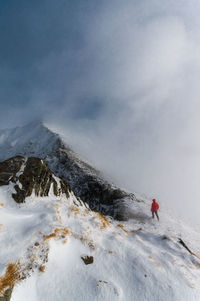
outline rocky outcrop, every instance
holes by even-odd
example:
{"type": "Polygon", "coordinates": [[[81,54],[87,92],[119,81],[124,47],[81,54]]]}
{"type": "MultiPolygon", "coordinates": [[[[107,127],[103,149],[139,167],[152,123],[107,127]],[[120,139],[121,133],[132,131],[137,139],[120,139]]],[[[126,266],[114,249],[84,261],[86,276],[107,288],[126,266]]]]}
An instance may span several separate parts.
{"type": "Polygon", "coordinates": [[[8,185],[10,183],[15,183],[14,187],[15,191],[12,196],[17,203],[23,203],[26,197],[31,196],[33,192],[37,196],[48,196],[51,190],[56,197],[64,193],[65,193],[68,198],[69,195],[70,187],[64,180],[58,179],[54,176],[46,163],[42,160],[38,158],[33,157],[27,158],[21,156],[17,156],[0,163],[0,186],[4,185],[8,185]]]}
{"type": "Polygon", "coordinates": [[[10,181],[15,181],[17,173],[18,173],[22,165],[25,160],[24,158],[20,156],[15,156],[17,157],[13,158],[0,162],[0,186],[4,185],[8,185],[10,181]]]}
{"type": "MultiPolygon", "coordinates": [[[[136,197],[132,194],[128,193],[105,180],[101,173],[95,169],[89,164],[84,161],[65,144],[63,142],[59,135],[51,131],[40,122],[39,123],[35,122],[21,128],[0,131],[0,137],[2,137],[0,147],[0,160],[14,156],[19,155],[27,157],[37,157],[45,161],[56,176],[64,179],[70,186],[77,196],[81,198],[93,210],[99,211],[104,214],[110,215],[116,218],[124,219],[127,210],[124,206],[127,198],[133,203],[138,201],[136,197]]],[[[4,173],[2,176],[3,181],[9,179],[9,174],[4,173]]],[[[44,196],[46,194],[45,189],[43,189],[44,196]]],[[[23,180],[25,186],[26,186],[25,179],[23,180]]],[[[23,195],[23,191],[19,192],[23,195]]]]}
{"type": "Polygon", "coordinates": [[[133,201],[137,201],[135,196],[122,190],[111,184],[104,179],[103,178],[100,173],[88,164],[79,159],[76,155],[71,149],[67,148],[62,145],[62,147],[53,152],[48,154],[44,159],[48,164],[56,175],[65,179],[70,185],[72,189],[83,201],[87,203],[92,210],[100,211],[101,213],[110,215],[116,218],[120,217],[121,220],[124,214],[122,214],[124,202],[124,198],[128,198],[133,201]]]}

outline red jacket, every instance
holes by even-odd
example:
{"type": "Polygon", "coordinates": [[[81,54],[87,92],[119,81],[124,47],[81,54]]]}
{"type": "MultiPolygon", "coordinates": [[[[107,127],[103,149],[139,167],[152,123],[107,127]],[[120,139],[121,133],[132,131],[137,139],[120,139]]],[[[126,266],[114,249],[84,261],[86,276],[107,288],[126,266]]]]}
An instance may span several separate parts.
{"type": "Polygon", "coordinates": [[[159,204],[157,203],[155,199],[154,198],[151,206],[151,211],[158,211],[159,207],[159,204]]]}

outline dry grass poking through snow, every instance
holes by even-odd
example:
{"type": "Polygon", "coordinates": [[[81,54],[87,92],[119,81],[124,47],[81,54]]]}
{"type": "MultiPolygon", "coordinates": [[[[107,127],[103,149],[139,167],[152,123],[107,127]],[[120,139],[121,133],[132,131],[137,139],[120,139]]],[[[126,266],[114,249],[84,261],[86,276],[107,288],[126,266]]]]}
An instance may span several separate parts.
{"type": "Polygon", "coordinates": [[[96,215],[99,220],[100,218],[100,220],[102,224],[102,228],[104,229],[110,226],[110,223],[108,219],[100,213],[98,212],[97,211],[96,215]]]}
{"type": "Polygon", "coordinates": [[[71,207],[70,213],[74,213],[75,217],[76,215],[87,216],[89,214],[90,210],[87,208],[83,208],[85,209],[80,210],[80,208],[74,205],[71,207]]]}
{"type": "Polygon", "coordinates": [[[43,240],[44,242],[52,238],[66,238],[67,235],[68,237],[71,233],[71,231],[69,229],[65,228],[56,228],[53,233],[44,236],[44,240],[43,240]]]}
{"type": "Polygon", "coordinates": [[[123,225],[121,224],[116,225],[123,230],[126,234],[129,234],[129,231],[125,229],[123,225]]]}
{"type": "Polygon", "coordinates": [[[60,205],[56,204],[55,207],[57,215],[57,218],[60,223],[62,223],[62,219],[59,206],[60,205]]]}
{"type": "Polygon", "coordinates": [[[15,263],[11,263],[7,265],[6,270],[4,275],[0,277],[0,294],[3,295],[4,295],[5,291],[10,288],[14,288],[13,287],[16,283],[20,281],[20,263],[19,261],[15,263]]]}
{"type": "Polygon", "coordinates": [[[71,207],[71,212],[76,214],[76,215],[80,213],[80,211],[78,207],[74,206],[71,207]]]}

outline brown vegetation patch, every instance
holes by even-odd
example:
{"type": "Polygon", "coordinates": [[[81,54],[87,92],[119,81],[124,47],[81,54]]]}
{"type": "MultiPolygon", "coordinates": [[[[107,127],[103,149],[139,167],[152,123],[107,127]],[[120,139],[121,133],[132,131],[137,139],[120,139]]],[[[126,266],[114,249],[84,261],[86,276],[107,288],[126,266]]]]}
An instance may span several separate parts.
{"type": "Polygon", "coordinates": [[[44,236],[44,242],[52,238],[66,238],[67,235],[68,237],[71,233],[71,231],[69,229],[65,228],[56,228],[53,233],[44,236]]]}
{"type": "Polygon", "coordinates": [[[80,213],[80,211],[78,207],[74,206],[71,207],[71,212],[76,214],[76,215],[80,213]]]}
{"type": "Polygon", "coordinates": [[[104,229],[110,226],[110,223],[108,219],[100,213],[98,212],[97,211],[96,215],[100,220],[102,224],[102,228],[104,229]]]}
{"type": "Polygon", "coordinates": [[[20,263],[18,260],[17,262],[8,264],[6,268],[5,274],[4,275],[0,277],[0,294],[4,295],[5,291],[8,289],[13,288],[16,283],[20,281],[20,263]]]}
{"type": "Polygon", "coordinates": [[[66,236],[70,235],[71,233],[71,231],[69,229],[65,228],[57,228],[53,231],[57,234],[56,235],[60,234],[66,236]]]}
{"type": "Polygon", "coordinates": [[[39,268],[40,272],[44,272],[45,270],[45,265],[41,265],[39,268]]]}
{"type": "Polygon", "coordinates": [[[44,241],[46,241],[52,238],[56,237],[56,233],[54,232],[48,235],[45,235],[44,237],[44,241]]]}
{"type": "Polygon", "coordinates": [[[123,230],[126,234],[129,234],[129,231],[125,229],[123,225],[121,224],[116,225],[123,230]]]}

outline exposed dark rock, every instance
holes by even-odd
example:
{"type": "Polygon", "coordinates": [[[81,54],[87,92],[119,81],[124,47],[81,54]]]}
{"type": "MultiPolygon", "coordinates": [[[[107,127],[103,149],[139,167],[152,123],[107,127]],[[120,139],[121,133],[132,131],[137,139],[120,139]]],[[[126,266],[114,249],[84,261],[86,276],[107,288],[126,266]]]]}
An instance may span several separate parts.
{"type": "Polygon", "coordinates": [[[21,203],[25,201],[25,198],[29,196],[34,192],[36,196],[48,196],[50,191],[51,186],[53,185],[53,191],[56,196],[58,196],[64,193],[69,196],[70,187],[64,180],[60,180],[60,186],[58,189],[58,184],[53,175],[47,164],[42,160],[38,158],[31,157],[29,158],[25,158],[21,156],[17,156],[0,163],[0,185],[7,185],[11,182],[16,183],[14,187],[16,192],[11,195],[17,203],[21,203]]]}
{"type": "Polygon", "coordinates": [[[191,255],[195,255],[188,247],[180,237],[178,240],[178,241],[191,255]]]}
{"type": "Polygon", "coordinates": [[[25,160],[22,156],[16,156],[16,157],[0,162],[0,186],[9,184],[9,181],[15,181],[15,177],[17,173],[20,169],[22,165],[25,160]]]}
{"type": "MultiPolygon", "coordinates": [[[[45,161],[56,176],[65,180],[70,186],[77,196],[81,198],[92,210],[95,210],[118,219],[127,219],[127,210],[124,206],[124,198],[131,200],[133,204],[137,199],[134,195],[120,189],[106,181],[99,171],[95,169],[89,164],[81,159],[77,154],[73,152],[71,148],[64,144],[58,134],[52,132],[41,123],[35,122],[21,128],[18,128],[17,134],[15,134],[15,129],[10,129],[8,137],[0,146],[0,155],[1,161],[13,156],[20,155],[27,157],[38,157],[45,161]],[[26,139],[21,144],[19,133],[22,135],[24,134],[26,139]],[[26,137],[27,130],[33,132],[33,137],[30,136],[26,137]],[[13,147],[10,142],[10,138],[17,141],[13,147]]],[[[10,174],[2,174],[0,180],[3,183],[8,182],[10,174]]],[[[53,188],[56,192],[56,183],[53,188]]]]}
{"type": "Polygon", "coordinates": [[[77,158],[75,153],[70,149],[61,144],[60,143],[60,148],[53,152],[48,154],[44,159],[48,164],[56,175],[63,178],[67,181],[74,192],[78,196],[85,202],[89,205],[90,209],[112,216],[117,219],[122,220],[127,219],[126,215],[127,211],[124,207],[124,199],[127,197],[133,201],[137,201],[135,196],[120,189],[104,180],[100,173],[88,164],[77,158]]]}
{"type": "Polygon", "coordinates": [[[93,256],[82,256],[81,258],[84,262],[86,265],[91,264],[92,264],[94,260],[93,256]]]}

